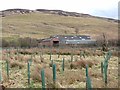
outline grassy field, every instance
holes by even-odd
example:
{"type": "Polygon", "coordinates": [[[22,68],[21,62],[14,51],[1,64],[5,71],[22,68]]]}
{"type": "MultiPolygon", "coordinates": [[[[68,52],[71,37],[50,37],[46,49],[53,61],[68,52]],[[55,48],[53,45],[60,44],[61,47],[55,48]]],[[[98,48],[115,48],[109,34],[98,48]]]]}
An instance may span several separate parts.
{"type": "MultiPolygon", "coordinates": [[[[89,72],[88,72],[92,83],[92,87],[95,88],[117,88],[118,86],[118,80],[120,80],[118,74],[118,54],[117,49],[109,49],[112,51],[112,55],[109,61],[108,62],[108,84],[105,86],[102,75],[101,70],[101,62],[103,62],[105,58],[104,57],[106,52],[101,51],[101,48],[78,48],[78,47],[73,49],[65,47],[60,49],[58,48],[52,48],[52,50],[49,48],[40,48],[22,49],[18,50],[14,49],[9,50],[3,49],[1,54],[2,58],[0,59],[2,59],[0,63],[2,63],[2,83],[5,87],[18,88],[25,88],[29,87],[36,88],[41,88],[42,86],[41,81],[42,83],[40,72],[43,67],[45,71],[45,77],[46,87],[50,87],[63,88],[85,88],[86,86],[86,79],[85,66],[87,63],[90,67],[88,68],[89,72]],[[57,75],[56,84],[53,84],[52,75],[52,62],[50,59],[50,52],[52,52],[51,60],[52,59],[54,64],[56,64],[56,73],[57,75]],[[30,85],[28,85],[27,68],[27,64],[30,59],[32,60],[30,68],[30,85]],[[6,65],[6,61],[9,61],[9,80],[7,76],[6,65]],[[63,57],[65,60],[65,70],[63,73],[62,68],[62,61],[63,57]],[[81,57],[79,52],[85,52],[85,57],[81,57]],[[73,54],[73,59],[71,62],[71,58],[73,54]]],[[[23,14],[19,14],[2,17],[2,37],[6,38],[6,40],[16,40],[21,37],[27,37],[36,38],[38,39],[50,37],[52,35],[76,35],[76,34],[75,30],[78,29],[78,35],[89,35],[93,38],[98,39],[96,38],[101,38],[104,32],[108,40],[109,39],[117,39],[118,37],[118,23],[110,20],[102,19],[95,17],[84,17],[64,16],[58,15],[39,12],[31,12],[33,13],[23,14]]]]}
{"type": "Polygon", "coordinates": [[[105,33],[106,34],[108,38],[116,38],[118,37],[118,28],[117,23],[112,21],[108,21],[106,20],[93,17],[79,17],[67,16],[63,16],[51,14],[36,12],[33,13],[25,14],[12,15],[4,17],[2,17],[2,37],[11,37],[15,38],[22,37],[42,38],[49,37],[50,35],[63,34],[76,34],[75,32],[75,28],[78,28],[79,32],[78,34],[83,34],[92,36],[93,38],[99,36],[103,33],[105,33]],[[111,36],[112,34],[112,37],[111,36]]]}
{"type": "MultiPolygon", "coordinates": [[[[52,59],[54,64],[56,64],[56,68],[57,74],[56,72],[57,77],[56,81],[56,85],[54,86],[52,78],[52,69],[51,65],[50,55],[46,53],[46,49],[39,50],[40,49],[29,49],[19,50],[19,52],[14,49],[13,49],[9,51],[3,50],[2,57],[2,70],[3,82],[2,82],[5,87],[18,88],[25,88],[29,87],[34,88],[41,88],[41,77],[40,72],[43,67],[45,71],[45,77],[46,87],[53,88],[53,87],[60,88],[86,88],[85,64],[87,64],[92,67],[90,67],[88,68],[89,72],[88,72],[92,83],[92,87],[95,88],[117,88],[118,86],[118,57],[114,54],[112,54],[112,56],[108,62],[109,62],[108,65],[108,83],[106,87],[102,77],[101,68],[101,62],[104,61],[104,57],[105,55],[100,50],[92,51],[94,52],[88,50],[87,52],[86,50],[85,58],[78,55],[74,53],[73,60],[71,63],[71,54],[65,55],[60,54],[60,56],[58,56],[57,51],[55,54],[55,50],[57,49],[53,49],[54,53],[52,54],[51,59],[52,59]],[[32,61],[30,68],[30,85],[28,85],[27,68],[27,62],[30,60],[28,59],[32,59],[32,61]],[[6,59],[7,61],[8,59],[10,68],[9,69],[9,79],[7,78],[6,63],[6,59]],[[65,69],[63,73],[62,68],[63,67],[61,67],[63,57],[65,60],[65,69]],[[74,65],[71,70],[71,66],[72,62],[74,65]],[[78,63],[78,65],[77,65],[73,63],[78,63]],[[24,54],[27,52],[28,52],[28,54],[24,54]],[[87,53],[89,51],[89,54],[87,53]],[[31,57],[32,54],[32,58],[31,57]]],[[[47,49],[50,53],[51,49],[47,49]]],[[[72,52],[70,49],[68,51],[72,52]]]]}

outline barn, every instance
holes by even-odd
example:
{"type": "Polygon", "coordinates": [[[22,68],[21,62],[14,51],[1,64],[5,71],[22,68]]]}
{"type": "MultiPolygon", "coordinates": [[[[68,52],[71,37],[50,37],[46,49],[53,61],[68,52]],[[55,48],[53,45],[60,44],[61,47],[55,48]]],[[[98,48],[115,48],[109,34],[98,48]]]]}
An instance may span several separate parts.
{"type": "Polygon", "coordinates": [[[71,45],[94,45],[96,42],[97,41],[90,38],[92,37],[85,35],[53,35],[55,36],[50,36],[50,38],[45,38],[40,41],[42,42],[39,42],[39,45],[46,46],[56,46],[71,45]]]}

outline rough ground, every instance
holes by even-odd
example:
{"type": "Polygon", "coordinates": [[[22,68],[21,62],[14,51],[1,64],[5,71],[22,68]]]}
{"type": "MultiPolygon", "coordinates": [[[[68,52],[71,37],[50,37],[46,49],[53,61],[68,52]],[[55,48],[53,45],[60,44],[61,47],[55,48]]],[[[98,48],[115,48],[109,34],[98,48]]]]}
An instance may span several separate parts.
{"type": "MultiPolygon", "coordinates": [[[[13,61],[14,64],[16,61],[18,66],[17,66],[10,68],[10,71],[9,80],[7,79],[5,65],[6,65],[5,61],[5,57],[7,57],[6,53],[5,55],[4,53],[2,62],[3,80],[3,85],[6,87],[17,88],[19,88],[24,87],[22,88],[30,87],[34,87],[38,88],[41,87],[41,81],[36,81],[33,79],[33,75],[37,75],[37,73],[38,73],[38,76],[34,76],[37,77],[40,79],[39,73],[40,75],[40,69],[44,67],[47,72],[46,75],[46,86],[49,87],[53,87],[52,80],[52,69],[49,65],[51,61],[50,60],[50,55],[46,54],[43,54],[42,58],[43,62],[41,63],[40,55],[39,54],[34,56],[33,59],[31,67],[31,84],[32,85],[28,86],[27,72],[27,59],[31,57],[30,55],[25,55],[19,54],[19,59],[16,60],[12,59],[9,58],[9,60],[13,61]],[[37,69],[35,69],[36,65],[39,69],[38,68],[38,72],[36,72],[33,71],[35,70],[37,71],[37,69]],[[21,66],[21,68],[17,67],[20,66],[21,66]],[[22,58],[23,57],[25,58],[22,58]]],[[[57,80],[56,87],[67,88],[85,88],[86,86],[85,68],[70,69],[70,64],[71,56],[69,55],[60,55],[59,59],[58,56],[59,55],[52,55],[52,60],[55,60],[52,62],[56,63],[57,67],[57,80]],[[63,56],[65,59],[65,70],[63,73],[61,69],[62,60],[63,56]]],[[[88,60],[95,63],[92,67],[93,68],[89,68],[89,75],[91,79],[93,89],[94,88],[101,88],[105,87],[112,88],[117,88],[118,86],[118,57],[112,56],[109,61],[108,70],[108,84],[106,87],[105,85],[102,78],[100,64],[101,66],[101,61],[105,60],[103,56],[89,56],[85,58],[80,58],[80,56],[76,55],[75,54],[73,61],[88,60]]],[[[13,54],[12,57],[18,56],[13,54]]]]}

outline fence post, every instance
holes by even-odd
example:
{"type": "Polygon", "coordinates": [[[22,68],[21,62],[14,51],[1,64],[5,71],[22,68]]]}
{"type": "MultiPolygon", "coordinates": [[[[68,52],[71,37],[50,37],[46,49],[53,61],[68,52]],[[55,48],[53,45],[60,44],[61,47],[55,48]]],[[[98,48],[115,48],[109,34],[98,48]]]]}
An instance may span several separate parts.
{"type": "Polygon", "coordinates": [[[108,53],[108,60],[109,60],[112,54],[112,52],[110,50],[108,53]]]}
{"type": "Polygon", "coordinates": [[[2,48],[0,48],[0,53],[1,57],[0,60],[1,58],[0,63],[0,84],[2,80],[2,48]]]}
{"type": "Polygon", "coordinates": [[[64,71],[64,59],[63,57],[62,66],[62,71],[64,71]]]}
{"type": "Polygon", "coordinates": [[[106,52],[106,56],[105,59],[108,60],[109,60],[112,54],[110,50],[107,54],[106,52]]]}
{"type": "Polygon", "coordinates": [[[7,74],[8,80],[9,78],[9,61],[7,59],[6,61],[7,67],[6,65],[7,74]]]}
{"type": "Polygon", "coordinates": [[[73,53],[71,53],[71,63],[73,60],[73,53]]]}
{"type": "Polygon", "coordinates": [[[50,51],[50,59],[51,61],[52,57],[51,55],[52,55],[50,51]]]}
{"type": "Polygon", "coordinates": [[[32,65],[32,61],[33,57],[31,54],[31,59],[29,60],[30,64],[30,67],[32,65]]]}
{"type": "Polygon", "coordinates": [[[86,65],[86,77],[88,77],[88,65],[86,65]]]}
{"type": "Polygon", "coordinates": [[[53,64],[53,81],[55,85],[56,79],[56,64],[53,64]]]}
{"type": "Polygon", "coordinates": [[[103,74],[103,62],[101,62],[101,74],[103,74]]]}
{"type": "Polygon", "coordinates": [[[17,47],[17,56],[19,59],[19,49],[17,47]]]}
{"type": "Polygon", "coordinates": [[[58,59],[60,56],[60,49],[58,47],[58,59]]]}
{"type": "Polygon", "coordinates": [[[51,60],[51,63],[53,67],[53,60],[51,60]]]}
{"type": "Polygon", "coordinates": [[[105,85],[107,85],[107,73],[108,63],[106,62],[104,62],[104,70],[103,68],[104,73],[103,73],[105,85]]]}
{"type": "Polygon", "coordinates": [[[2,80],[2,70],[0,70],[0,84],[2,80]]]}
{"type": "Polygon", "coordinates": [[[42,85],[42,90],[46,90],[45,87],[45,79],[44,68],[43,70],[42,68],[41,73],[42,85]]]}
{"type": "Polygon", "coordinates": [[[30,85],[30,62],[28,60],[28,66],[27,64],[28,68],[28,85],[30,85]]]}
{"type": "Polygon", "coordinates": [[[2,80],[2,66],[0,61],[0,83],[2,80]]]}
{"type": "Polygon", "coordinates": [[[90,78],[88,74],[88,65],[86,65],[86,89],[88,90],[92,90],[91,82],[90,78]]]}

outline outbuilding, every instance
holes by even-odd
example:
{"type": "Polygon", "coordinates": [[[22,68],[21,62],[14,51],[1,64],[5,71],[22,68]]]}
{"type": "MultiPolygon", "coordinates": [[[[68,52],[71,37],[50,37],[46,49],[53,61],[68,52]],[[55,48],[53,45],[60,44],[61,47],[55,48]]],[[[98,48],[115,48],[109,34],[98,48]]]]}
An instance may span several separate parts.
{"type": "Polygon", "coordinates": [[[41,40],[40,45],[45,46],[57,46],[70,45],[94,45],[96,42],[97,41],[90,38],[92,37],[85,35],[53,35],[55,36],[50,36],[50,38],[46,38],[41,40]]]}

